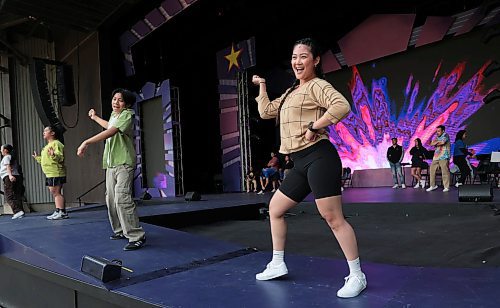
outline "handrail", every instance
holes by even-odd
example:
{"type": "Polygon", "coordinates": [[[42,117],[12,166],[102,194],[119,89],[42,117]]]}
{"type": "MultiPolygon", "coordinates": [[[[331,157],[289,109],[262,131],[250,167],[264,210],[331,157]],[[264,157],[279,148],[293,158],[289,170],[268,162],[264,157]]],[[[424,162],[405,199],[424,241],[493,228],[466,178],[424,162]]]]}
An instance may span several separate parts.
{"type": "Polygon", "coordinates": [[[77,197],[78,201],[79,201],[79,205],[81,208],[81,198],[92,191],[99,186],[105,182],[106,181],[105,179],[103,180],[97,184],[81,195],[77,197]]]}

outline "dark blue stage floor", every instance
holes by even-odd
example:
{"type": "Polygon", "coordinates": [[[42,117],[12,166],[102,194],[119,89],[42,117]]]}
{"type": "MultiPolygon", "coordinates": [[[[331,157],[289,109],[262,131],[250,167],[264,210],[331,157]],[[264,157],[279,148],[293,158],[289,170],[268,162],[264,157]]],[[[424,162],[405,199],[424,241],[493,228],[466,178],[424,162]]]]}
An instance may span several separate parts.
{"type": "MultiPolygon", "coordinates": [[[[91,210],[70,212],[70,219],[59,221],[48,221],[42,214],[32,214],[13,222],[9,216],[0,216],[0,265],[5,264],[26,272],[28,267],[32,267],[38,277],[62,276],[59,280],[53,278],[51,283],[68,286],[79,292],[80,300],[94,296],[101,296],[103,302],[109,301],[109,305],[137,307],[139,302],[146,306],[179,307],[355,307],[498,307],[500,295],[497,291],[500,285],[500,268],[475,269],[407,267],[363,262],[363,267],[368,279],[368,289],[355,299],[339,299],[335,295],[348,271],[346,261],[298,255],[286,255],[290,275],[280,280],[264,282],[255,280],[255,274],[264,268],[270,257],[270,251],[258,251],[244,247],[142,222],[147,234],[147,246],[140,250],[127,252],[121,250],[126,242],[109,240],[110,228],[104,207],[96,207],[91,210]],[[133,269],[133,274],[123,270],[121,279],[106,283],[80,272],[81,259],[85,255],[89,255],[122,260],[124,266],[133,269]]],[[[270,193],[262,196],[252,194],[205,195],[202,202],[186,202],[180,198],[149,201],[139,207],[140,218],[159,216],[169,219],[169,215],[184,212],[207,211],[211,209],[243,206],[259,208],[269,199],[270,193]]],[[[371,196],[373,202],[375,194],[383,202],[399,199],[403,202],[411,202],[409,196],[420,199],[428,197],[428,203],[438,203],[436,198],[441,197],[441,202],[456,202],[456,190],[446,194],[439,192],[427,193],[411,189],[399,190],[370,188],[366,189],[347,189],[344,195],[346,202],[361,203],[371,196]]],[[[35,288],[24,295],[22,304],[27,307],[53,294],[42,294],[35,288]]],[[[9,299],[0,299],[0,305],[8,306],[9,299]]],[[[0,287],[4,287],[9,284],[4,281],[0,287]]]]}

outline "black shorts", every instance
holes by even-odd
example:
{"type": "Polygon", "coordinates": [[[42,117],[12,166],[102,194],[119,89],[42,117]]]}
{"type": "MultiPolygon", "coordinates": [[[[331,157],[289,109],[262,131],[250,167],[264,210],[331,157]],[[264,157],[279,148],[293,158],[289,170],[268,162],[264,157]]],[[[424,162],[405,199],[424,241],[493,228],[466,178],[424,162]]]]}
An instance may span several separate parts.
{"type": "Polygon", "coordinates": [[[46,178],[45,185],[48,186],[62,186],[65,182],[66,184],[66,178],[65,176],[63,177],[54,177],[46,178]]]}
{"type": "Polygon", "coordinates": [[[328,140],[321,140],[314,145],[300,151],[290,154],[295,166],[290,170],[279,188],[280,191],[288,197],[297,202],[301,202],[311,191],[316,199],[341,195],[341,185],[342,167],[340,158],[336,149],[328,140]]]}

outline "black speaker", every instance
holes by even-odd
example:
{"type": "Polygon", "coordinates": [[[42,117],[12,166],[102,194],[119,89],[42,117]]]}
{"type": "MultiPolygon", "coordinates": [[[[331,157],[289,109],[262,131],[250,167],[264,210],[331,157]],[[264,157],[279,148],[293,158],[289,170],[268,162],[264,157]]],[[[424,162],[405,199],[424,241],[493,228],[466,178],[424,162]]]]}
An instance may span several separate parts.
{"type": "Polygon", "coordinates": [[[65,64],[61,64],[56,66],[56,78],[57,90],[56,94],[58,99],[59,104],[62,106],[73,106],[76,102],[74,91],[73,74],[72,66],[65,64]]]}
{"type": "Polygon", "coordinates": [[[194,191],[190,191],[192,192],[187,192],[185,196],[185,200],[188,201],[199,201],[201,200],[201,196],[198,192],[194,191]]]}
{"type": "Polygon", "coordinates": [[[44,126],[53,126],[62,135],[66,130],[59,120],[53,107],[47,81],[46,63],[39,59],[34,59],[29,68],[30,70],[30,75],[31,87],[36,110],[41,121],[44,126]]]}
{"type": "Polygon", "coordinates": [[[483,184],[477,185],[472,184],[466,185],[459,186],[458,197],[460,202],[487,202],[493,200],[493,192],[492,188],[490,184],[483,184]]]}
{"type": "Polygon", "coordinates": [[[121,265],[108,260],[104,258],[92,256],[85,255],[82,259],[81,267],[81,271],[94,277],[104,282],[108,282],[120,278],[121,274],[121,265]]]}

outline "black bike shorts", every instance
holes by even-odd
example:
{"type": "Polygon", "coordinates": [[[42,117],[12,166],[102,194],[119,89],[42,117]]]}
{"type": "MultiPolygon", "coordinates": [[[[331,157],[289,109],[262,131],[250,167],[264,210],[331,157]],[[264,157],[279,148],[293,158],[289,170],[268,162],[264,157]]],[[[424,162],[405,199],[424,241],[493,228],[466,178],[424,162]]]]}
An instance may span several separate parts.
{"type": "Polygon", "coordinates": [[[315,144],[307,148],[291,154],[290,155],[294,163],[294,166],[287,175],[279,189],[284,194],[296,202],[300,202],[312,191],[315,199],[341,195],[341,186],[342,166],[340,158],[336,149],[328,140],[320,140],[315,144]]]}

